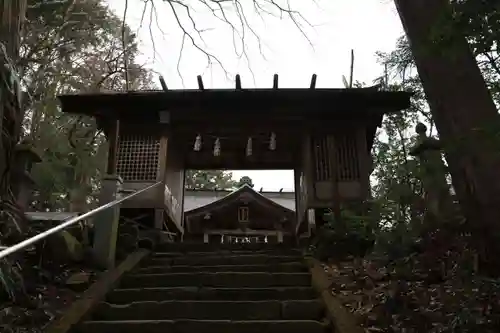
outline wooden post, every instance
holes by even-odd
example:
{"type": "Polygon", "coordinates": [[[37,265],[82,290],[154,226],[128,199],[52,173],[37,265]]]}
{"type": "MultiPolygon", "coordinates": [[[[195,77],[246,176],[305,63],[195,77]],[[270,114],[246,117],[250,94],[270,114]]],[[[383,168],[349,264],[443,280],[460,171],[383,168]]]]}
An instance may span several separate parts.
{"type": "Polygon", "coordinates": [[[236,77],[235,82],[236,80],[236,90],[240,90],[242,89],[241,82],[241,78],[239,74],[237,74],[236,77]]]}
{"type": "Polygon", "coordinates": [[[203,76],[199,75],[198,74],[197,79],[199,90],[204,90],[204,86],[202,77],[203,76]]]}
{"type": "Polygon", "coordinates": [[[356,150],[357,148],[356,156],[359,169],[359,179],[362,189],[362,194],[363,199],[370,199],[370,175],[372,171],[371,168],[371,156],[368,148],[366,142],[366,128],[364,127],[356,130],[356,150]]]}
{"type": "MultiPolygon", "coordinates": [[[[93,243],[94,258],[97,264],[104,269],[109,269],[114,267],[115,263],[115,257],[120,211],[119,205],[107,209],[97,214],[94,220],[94,245],[93,243]]],[[[99,205],[104,205],[116,199],[118,195],[122,182],[121,177],[114,175],[107,175],[102,181],[102,186],[99,201],[99,205]]]]}
{"type": "Polygon", "coordinates": [[[337,149],[334,135],[328,135],[327,138],[328,155],[331,175],[331,180],[333,188],[333,192],[332,194],[333,200],[332,205],[335,219],[335,223],[343,223],[341,214],[340,195],[339,189],[338,168],[337,149]]]}
{"type": "Polygon", "coordinates": [[[119,132],[120,124],[119,120],[111,122],[112,126],[108,136],[109,148],[108,152],[107,171],[107,175],[112,175],[116,174],[117,160],[118,153],[119,137],[119,132]]]}
{"type": "Polygon", "coordinates": [[[310,87],[310,89],[315,89],[316,87],[317,75],[315,74],[313,74],[311,78],[310,87]]]}
{"type": "Polygon", "coordinates": [[[300,172],[297,167],[295,167],[294,172],[294,180],[295,194],[294,192],[295,200],[295,213],[296,223],[293,227],[293,233],[297,236],[299,228],[301,223],[304,218],[302,213],[301,212],[303,205],[301,198],[302,189],[300,185],[300,172]]]}

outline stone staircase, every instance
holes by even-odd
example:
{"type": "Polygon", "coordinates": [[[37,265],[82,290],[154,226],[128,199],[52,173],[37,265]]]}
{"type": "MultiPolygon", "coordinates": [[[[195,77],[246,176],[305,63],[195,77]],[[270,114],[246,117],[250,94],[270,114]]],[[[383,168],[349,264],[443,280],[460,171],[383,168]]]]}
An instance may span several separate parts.
{"type": "Polygon", "coordinates": [[[324,305],[311,286],[311,277],[299,250],[291,248],[258,244],[221,245],[193,244],[167,244],[150,257],[144,260],[136,270],[123,277],[119,286],[108,294],[107,300],[96,307],[90,317],[74,330],[79,333],[216,333],[248,333],[252,332],[265,333],[320,333],[331,332],[331,325],[325,318],[324,305]]]}

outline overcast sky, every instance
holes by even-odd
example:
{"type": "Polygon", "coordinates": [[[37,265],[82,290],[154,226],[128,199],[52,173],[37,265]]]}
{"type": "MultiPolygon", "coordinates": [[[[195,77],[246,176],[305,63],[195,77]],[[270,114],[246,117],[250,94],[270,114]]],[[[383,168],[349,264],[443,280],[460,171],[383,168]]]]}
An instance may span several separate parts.
{"type": "MultiPolygon", "coordinates": [[[[144,7],[144,0],[128,0],[127,22],[139,36],[141,57],[137,60],[164,76],[169,89],[197,88],[196,75],[203,75],[205,88],[223,88],[234,87],[234,75],[240,73],[243,87],[255,87],[260,88],[272,86],[273,73],[279,74],[279,87],[308,87],[312,73],[318,74],[317,87],[342,87],[342,75],[348,75],[350,63],[350,50],[354,48],[355,56],[354,79],[370,84],[383,70],[376,60],[375,51],[390,51],[395,47],[396,39],[404,33],[392,0],[290,0],[292,8],[298,11],[308,20],[312,27],[301,21],[307,39],[290,19],[281,19],[269,16],[258,17],[252,5],[252,1],[267,2],[263,0],[242,0],[246,20],[260,39],[260,44],[249,28],[245,32],[246,56],[242,55],[242,42],[237,36],[234,44],[230,26],[215,18],[199,0],[182,0],[187,4],[193,4],[191,15],[196,23],[198,30],[202,31],[203,42],[195,32],[184,8],[176,4],[177,15],[185,30],[190,33],[200,47],[218,58],[224,67],[225,71],[215,62],[208,67],[206,55],[193,46],[189,37],[185,38],[181,56],[183,33],[170,6],[160,0],[155,0],[156,15],[151,19],[151,7],[147,8],[142,24],[141,19],[144,7]]],[[[235,179],[245,175],[251,176],[256,188],[262,187],[267,190],[293,189],[293,171],[233,171],[235,179]]],[[[126,0],[108,0],[109,5],[121,17],[124,12],[126,0]]],[[[239,27],[239,21],[234,10],[227,13],[229,20],[239,27]]]]}

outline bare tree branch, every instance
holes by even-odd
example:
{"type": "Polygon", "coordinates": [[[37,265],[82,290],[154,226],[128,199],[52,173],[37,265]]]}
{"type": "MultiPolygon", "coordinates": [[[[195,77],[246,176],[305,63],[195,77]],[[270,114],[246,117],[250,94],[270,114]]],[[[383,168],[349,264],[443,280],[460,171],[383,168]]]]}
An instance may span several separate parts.
{"type": "Polygon", "coordinates": [[[126,20],[128,9],[128,0],[125,0],[125,5],[122,23],[121,33],[122,35],[122,43],[124,67],[125,85],[124,84],[125,91],[129,91],[129,84],[128,65],[127,46],[126,25],[126,20]]]}
{"type": "MultiPolygon", "coordinates": [[[[261,56],[265,59],[262,39],[248,19],[244,7],[248,2],[240,0],[160,0],[168,5],[178,27],[182,33],[181,49],[177,63],[177,71],[180,76],[180,64],[187,39],[194,48],[205,56],[207,60],[207,68],[211,67],[215,62],[224,72],[228,77],[228,72],[217,55],[209,51],[203,35],[208,29],[202,29],[199,25],[194,14],[196,5],[200,5],[211,13],[213,17],[228,27],[232,34],[232,44],[236,55],[240,58],[245,58],[249,69],[255,79],[248,54],[247,30],[257,43],[261,56]]],[[[307,41],[312,48],[314,47],[305,30],[305,25],[313,27],[305,17],[298,11],[293,9],[289,0],[251,0],[254,12],[264,21],[265,16],[281,19],[286,19],[290,20],[307,41]]],[[[142,26],[147,6],[151,6],[149,29],[155,56],[156,50],[152,29],[152,22],[154,18],[159,29],[158,18],[154,0],[143,0],[144,4],[140,26],[142,26]]],[[[311,1],[317,4],[316,0],[311,1]]]]}
{"type": "Polygon", "coordinates": [[[193,46],[201,52],[207,57],[207,63],[212,65],[212,61],[214,61],[223,69],[227,76],[227,71],[218,57],[210,53],[205,49],[199,45],[190,33],[188,33],[180,19],[177,12],[173,1],[169,0],[168,3],[172,10],[172,12],[175,18],[179,28],[182,30],[183,34],[183,40],[185,37],[187,38],[191,41],[193,46]]]}

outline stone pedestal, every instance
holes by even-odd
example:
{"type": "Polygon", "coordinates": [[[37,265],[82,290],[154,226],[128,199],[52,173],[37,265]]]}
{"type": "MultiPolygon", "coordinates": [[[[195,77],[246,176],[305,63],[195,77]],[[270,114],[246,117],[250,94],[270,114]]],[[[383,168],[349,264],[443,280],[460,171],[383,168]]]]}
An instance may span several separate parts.
{"type": "MultiPolygon", "coordinates": [[[[93,248],[95,261],[97,265],[104,269],[109,269],[114,267],[115,263],[115,259],[117,236],[119,223],[120,209],[119,205],[116,205],[97,214],[94,218],[94,241],[93,248]]],[[[99,205],[101,206],[113,201],[118,198],[118,194],[122,184],[122,179],[116,175],[106,175],[102,181],[102,186],[99,198],[99,205]]]]}
{"type": "Polygon", "coordinates": [[[203,240],[204,243],[207,244],[209,243],[209,235],[206,233],[204,233],[203,240]]]}

